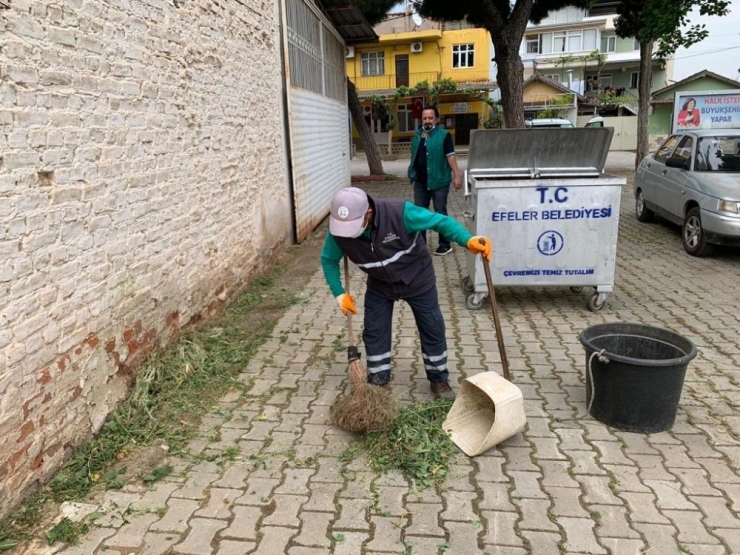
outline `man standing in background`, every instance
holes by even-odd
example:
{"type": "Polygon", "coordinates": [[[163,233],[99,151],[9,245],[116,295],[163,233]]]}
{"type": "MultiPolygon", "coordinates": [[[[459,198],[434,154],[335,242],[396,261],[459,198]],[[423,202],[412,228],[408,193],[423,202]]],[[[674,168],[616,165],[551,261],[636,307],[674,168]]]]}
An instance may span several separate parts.
{"type": "MultiPolygon", "coordinates": [[[[408,176],[414,186],[414,204],[428,209],[432,201],[435,212],[447,215],[447,202],[451,180],[456,191],[462,187],[462,177],[458,167],[452,138],[448,131],[438,126],[439,114],[437,106],[429,106],[422,110],[422,126],[413,136],[411,158],[408,170],[408,176]]],[[[452,252],[450,239],[440,234],[438,246],[433,254],[442,256],[452,252]]]]}

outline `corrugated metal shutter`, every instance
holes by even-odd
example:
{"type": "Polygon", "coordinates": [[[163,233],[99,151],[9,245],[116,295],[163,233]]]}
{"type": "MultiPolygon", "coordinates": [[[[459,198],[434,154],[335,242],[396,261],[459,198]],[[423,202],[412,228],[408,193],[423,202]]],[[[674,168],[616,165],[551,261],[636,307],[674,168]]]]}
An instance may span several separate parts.
{"type": "Polygon", "coordinates": [[[346,93],[345,45],[331,25],[310,2],[302,0],[288,0],[285,4],[286,16],[289,87],[288,95],[289,126],[297,241],[301,243],[328,213],[332,196],[337,190],[350,184],[348,125],[349,116],[346,93]]]}

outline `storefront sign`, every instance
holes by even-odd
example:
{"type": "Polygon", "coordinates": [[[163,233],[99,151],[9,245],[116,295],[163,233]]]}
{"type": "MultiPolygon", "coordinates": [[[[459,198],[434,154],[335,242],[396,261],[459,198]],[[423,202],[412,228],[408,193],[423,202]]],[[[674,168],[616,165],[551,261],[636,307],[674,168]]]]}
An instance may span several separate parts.
{"type": "Polygon", "coordinates": [[[674,111],[672,123],[672,132],[696,129],[717,129],[740,128],[740,90],[729,90],[725,91],[704,93],[688,91],[676,93],[674,103],[674,111]]]}
{"type": "Polygon", "coordinates": [[[454,103],[450,105],[450,111],[453,113],[467,113],[472,111],[472,107],[470,103],[454,103]]]}

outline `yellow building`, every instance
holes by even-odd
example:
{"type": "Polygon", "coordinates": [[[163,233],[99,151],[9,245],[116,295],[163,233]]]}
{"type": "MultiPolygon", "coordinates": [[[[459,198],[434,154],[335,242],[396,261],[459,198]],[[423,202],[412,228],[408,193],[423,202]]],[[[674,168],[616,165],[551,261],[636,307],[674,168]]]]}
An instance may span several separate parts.
{"type": "MultiPolygon", "coordinates": [[[[347,74],[356,87],[365,113],[366,121],[372,130],[378,145],[386,152],[402,153],[407,151],[414,132],[420,125],[420,105],[436,104],[440,112],[440,124],[449,130],[453,137],[456,145],[469,145],[470,130],[480,128],[489,117],[490,107],[480,98],[487,98],[490,91],[497,87],[490,77],[491,45],[486,29],[467,28],[454,30],[431,29],[380,35],[379,42],[355,45],[347,50],[347,74]],[[398,87],[407,87],[412,90],[420,84],[434,85],[441,82],[446,83],[454,82],[456,91],[446,90],[437,95],[419,90],[401,98],[397,98],[398,87]],[[388,110],[371,102],[372,97],[385,99],[388,110]]],[[[357,131],[353,128],[354,139],[358,138],[357,131]]]]}

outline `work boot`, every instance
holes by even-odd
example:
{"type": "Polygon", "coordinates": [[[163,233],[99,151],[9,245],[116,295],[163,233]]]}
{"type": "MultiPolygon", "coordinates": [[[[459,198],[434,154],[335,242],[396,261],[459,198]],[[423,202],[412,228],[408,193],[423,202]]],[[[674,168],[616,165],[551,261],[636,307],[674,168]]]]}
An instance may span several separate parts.
{"type": "Polygon", "coordinates": [[[438,383],[430,383],[430,391],[434,394],[436,398],[445,400],[450,401],[455,401],[456,396],[448,381],[438,383]]]}
{"type": "Polygon", "coordinates": [[[374,377],[368,376],[367,384],[374,385],[381,387],[390,391],[391,389],[391,383],[393,379],[392,373],[387,381],[382,381],[376,376],[372,376],[374,377]]]}

